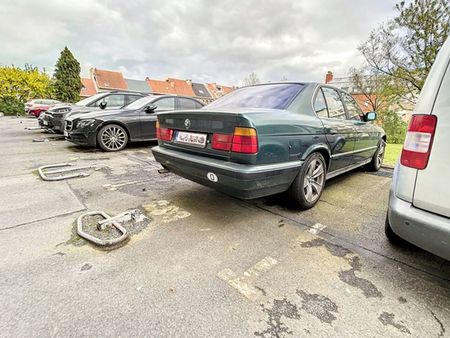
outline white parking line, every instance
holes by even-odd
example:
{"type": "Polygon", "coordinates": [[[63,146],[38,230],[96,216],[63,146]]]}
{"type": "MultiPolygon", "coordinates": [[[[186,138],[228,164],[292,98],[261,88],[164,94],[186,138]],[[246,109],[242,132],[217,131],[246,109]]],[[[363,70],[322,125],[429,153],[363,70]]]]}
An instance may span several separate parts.
{"type": "Polygon", "coordinates": [[[279,262],[277,260],[269,256],[267,256],[261,260],[244,272],[243,276],[238,276],[230,269],[225,269],[220,271],[217,275],[219,278],[226,282],[249,300],[254,301],[263,294],[262,291],[253,285],[254,281],[258,277],[262,274],[268,271],[279,262]]]}
{"type": "Polygon", "coordinates": [[[319,223],[315,223],[313,227],[308,230],[311,233],[315,235],[316,235],[320,232],[324,230],[326,227],[326,226],[319,223]]]}

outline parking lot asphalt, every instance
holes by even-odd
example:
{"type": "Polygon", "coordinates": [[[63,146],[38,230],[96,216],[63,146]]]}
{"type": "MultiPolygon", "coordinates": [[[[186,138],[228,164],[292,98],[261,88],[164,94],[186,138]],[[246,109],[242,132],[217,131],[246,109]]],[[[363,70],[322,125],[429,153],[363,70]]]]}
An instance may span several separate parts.
{"type": "Polygon", "coordinates": [[[105,153],[97,150],[77,147],[63,140],[51,139],[47,142],[31,142],[34,138],[53,137],[38,130],[24,130],[37,124],[35,119],[2,117],[0,121],[0,313],[0,336],[105,336],[282,337],[286,336],[393,337],[450,337],[450,263],[412,246],[393,247],[387,243],[383,231],[391,173],[388,169],[375,174],[358,170],[329,181],[320,202],[312,210],[301,212],[290,208],[283,194],[252,201],[238,200],[170,174],[158,174],[160,167],[151,154],[152,143],[133,145],[118,153],[105,153]],[[132,237],[124,245],[113,250],[101,250],[76,236],[74,228],[77,217],[88,211],[101,210],[113,215],[138,207],[148,219],[138,227],[129,229],[132,237]],[[77,166],[94,165],[91,176],[56,182],[43,182],[35,171],[39,166],[70,161],[77,166]]]}

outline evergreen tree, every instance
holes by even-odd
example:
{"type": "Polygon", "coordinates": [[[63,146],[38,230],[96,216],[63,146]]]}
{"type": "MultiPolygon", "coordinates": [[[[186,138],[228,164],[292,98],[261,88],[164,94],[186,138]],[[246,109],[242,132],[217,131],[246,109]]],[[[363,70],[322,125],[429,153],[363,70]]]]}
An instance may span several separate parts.
{"type": "Polygon", "coordinates": [[[66,102],[71,102],[73,103],[79,101],[79,97],[82,86],[80,78],[80,65],[71,52],[66,46],[61,53],[55,67],[54,78],[54,89],[55,97],[61,101],[66,102]]]}

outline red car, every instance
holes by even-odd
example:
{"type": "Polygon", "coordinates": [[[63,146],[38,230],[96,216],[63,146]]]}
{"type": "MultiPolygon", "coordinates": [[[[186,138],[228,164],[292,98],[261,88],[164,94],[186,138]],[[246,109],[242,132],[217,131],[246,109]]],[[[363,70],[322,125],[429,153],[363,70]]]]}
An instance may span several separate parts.
{"type": "Polygon", "coordinates": [[[39,117],[42,112],[47,110],[57,104],[60,104],[61,102],[56,100],[48,99],[36,99],[28,101],[25,105],[25,112],[30,115],[34,115],[35,117],[39,117]]]}

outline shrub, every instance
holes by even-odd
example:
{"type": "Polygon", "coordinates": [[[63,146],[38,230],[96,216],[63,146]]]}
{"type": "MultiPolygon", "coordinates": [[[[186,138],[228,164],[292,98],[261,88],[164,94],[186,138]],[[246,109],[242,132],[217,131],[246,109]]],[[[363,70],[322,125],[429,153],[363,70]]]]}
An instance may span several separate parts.
{"type": "Polygon", "coordinates": [[[4,115],[23,115],[25,114],[24,107],[24,103],[17,99],[13,98],[6,98],[8,99],[4,99],[0,100],[0,112],[4,113],[4,115]]]}
{"type": "Polygon", "coordinates": [[[396,113],[391,111],[387,111],[380,114],[380,121],[382,126],[386,133],[388,143],[401,144],[404,142],[406,134],[407,127],[407,123],[404,122],[396,113]]]}

